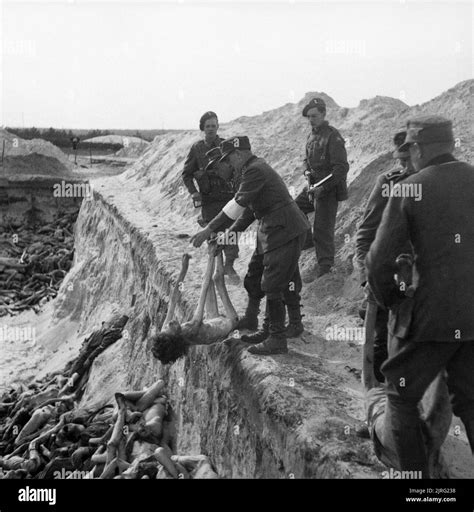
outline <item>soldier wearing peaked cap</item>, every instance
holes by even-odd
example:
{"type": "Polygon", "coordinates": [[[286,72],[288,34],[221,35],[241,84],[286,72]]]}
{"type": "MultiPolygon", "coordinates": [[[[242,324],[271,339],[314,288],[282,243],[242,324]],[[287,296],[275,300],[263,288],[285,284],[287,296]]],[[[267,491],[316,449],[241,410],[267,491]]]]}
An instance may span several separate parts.
{"type": "Polygon", "coordinates": [[[251,341],[257,344],[249,348],[249,352],[260,355],[286,353],[288,349],[285,330],[285,302],[297,303],[299,315],[301,282],[298,266],[299,257],[309,224],[304,214],[300,211],[279,174],[262,159],[252,154],[248,138],[243,136],[230,138],[221,144],[222,160],[227,160],[240,175],[240,186],[234,197],[210,223],[205,229],[197,233],[191,240],[194,245],[199,246],[210,236],[211,232],[219,232],[231,219],[233,223],[228,230],[235,233],[246,230],[257,218],[258,222],[257,246],[249,265],[249,271],[252,270],[251,289],[247,273],[245,284],[250,298],[251,294],[259,301],[262,296],[267,296],[266,322],[268,329],[264,336],[251,341]]]}
{"type": "Polygon", "coordinates": [[[296,199],[297,204],[304,213],[315,212],[313,231],[313,237],[318,267],[312,268],[303,278],[304,282],[309,282],[329,272],[334,263],[335,250],[334,235],[338,202],[347,199],[347,187],[346,178],[349,167],[344,141],[337,129],[333,127],[325,120],[326,110],[326,104],[322,98],[314,98],[303,108],[303,116],[308,118],[312,128],[307,140],[306,146],[305,171],[309,184],[313,185],[328,177],[330,177],[308,197],[308,190],[306,186],[296,199]]]}
{"type": "MultiPolygon", "coordinates": [[[[395,147],[393,157],[397,159],[402,167],[382,174],[378,177],[368,200],[363,217],[356,236],[356,261],[360,276],[361,286],[365,287],[367,282],[365,259],[370,247],[374,240],[381,221],[383,212],[387,204],[389,197],[385,192],[390,183],[398,183],[409,177],[415,172],[410,159],[409,151],[402,152],[399,148],[405,142],[406,130],[396,133],[393,140],[395,147]]],[[[387,357],[387,332],[388,310],[377,306],[374,342],[374,374],[379,382],[383,382],[384,378],[380,371],[380,367],[387,357]]],[[[373,298],[369,292],[368,300],[373,302],[373,298]]],[[[406,252],[412,252],[409,247],[406,252]]]]}
{"type": "Polygon", "coordinates": [[[386,379],[387,404],[385,421],[389,423],[401,470],[421,470],[423,477],[429,477],[428,462],[417,404],[436,375],[445,369],[454,414],[460,417],[464,424],[471,448],[474,453],[474,273],[471,265],[474,260],[474,167],[453,158],[454,140],[451,121],[438,116],[425,116],[408,120],[406,141],[398,150],[409,151],[411,160],[417,172],[404,180],[404,185],[413,184],[422,188],[422,199],[392,195],[383,214],[381,224],[366,259],[370,289],[379,305],[390,309],[388,357],[381,370],[386,379]],[[396,259],[409,242],[413,248],[415,272],[414,297],[405,297],[394,282],[393,275],[397,272],[396,259]]]}
{"type": "MultiPolygon", "coordinates": [[[[204,140],[200,140],[193,144],[186,159],[182,173],[182,179],[196,206],[201,204],[201,218],[198,222],[203,225],[207,224],[233,196],[235,191],[232,170],[228,164],[219,161],[221,155],[220,143],[224,140],[216,134],[219,126],[217,116],[213,111],[208,111],[201,116],[199,124],[200,129],[205,135],[204,140]],[[200,190],[196,188],[196,183],[200,190]]],[[[238,256],[239,249],[237,244],[227,244],[224,248],[225,259],[224,272],[228,277],[230,284],[239,285],[240,279],[233,266],[235,260],[238,256]]]]}

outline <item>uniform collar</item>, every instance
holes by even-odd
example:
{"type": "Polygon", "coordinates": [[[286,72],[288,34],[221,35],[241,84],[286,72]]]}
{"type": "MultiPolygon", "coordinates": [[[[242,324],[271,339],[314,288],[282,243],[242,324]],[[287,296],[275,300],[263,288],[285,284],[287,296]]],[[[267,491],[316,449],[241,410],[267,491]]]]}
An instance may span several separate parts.
{"type": "Polygon", "coordinates": [[[242,167],[242,169],[246,168],[252,161],[258,158],[257,156],[252,154],[244,163],[242,167]]]}
{"type": "Polygon", "coordinates": [[[329,124],[327,120],[324,120],[323,123],[316,128],[312,128],[312,133],[316,133],[320,132],[323,128],[327,127],[329,124]]]}
{"type": "Polygon", "coordinates": [[[216,134],[216,136],[214,140],[209,143],[207,142],[205,138],[203,140],[206,146],[211,148],[218,147],[220,144],[221,140],[220,136],[216,134]]]}
{"type": "Polygon", "coordinates": [[[426,167],[432,166],[433,165],[437,165],[450,162],[457,161],[452,154],[448,153],[444,153],[446,154],[439,155],[429,161],[425,166],[426,167]]]}

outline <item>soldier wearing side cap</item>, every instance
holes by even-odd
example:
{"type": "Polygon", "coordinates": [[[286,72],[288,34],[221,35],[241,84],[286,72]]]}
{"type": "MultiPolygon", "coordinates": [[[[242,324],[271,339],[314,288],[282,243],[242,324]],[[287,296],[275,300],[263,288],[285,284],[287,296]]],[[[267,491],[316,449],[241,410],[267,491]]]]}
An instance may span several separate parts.
{"type": "Polygon", "coordinates": [[[472,266],[474,259],[474,167],[453,158],[454,140],[451,121],[438,116],[424,116],[408,120],[406,140],[399,151],[409,151],[411,160],[417,172],[404,180],[403,186],[411,184],[421,186],[422,198],[391,196],[384,211],[381,224],[366,259],[369,286],[378,304],[390,310],[388,352],[388,359],[380,368],[386,380],[387,401],[385,419],[391,433],[401,470],[421,471],[424,478],[429,476],[428,463],[418,408],[419,401],[436,375],[445,369],[454,414],[460,417],[464,424],[471,448],[474,454],[474,274],[472,266]],[[417,278],[417,286],[413,298],[407,298],[396,285],[393,277],[397,270],[395,261],[408,242],[412,244],[417,278]],[[412,320],[407,326],[406,317],[412,320]]]}
{"type": "MultiPolygon", "coordinates": [[[[383,191],[392,184],[399,183],[412,175],[415,171],[411,162],[408,150],[403,152],[398,148],[405,142],[406,130],[396,133],[393,140],[395,147],[393,157],[397,159],[402,167],[382,174],[378,177],[368,200],[363,217],[356,236],[356,263],[359,271],[361,287],[365,287],[367,282],[365,259],[370,247],[374,240],[381,221],[383,212],[390,196],[383,191]]],[[[374,374],[379,382],[383,382],[384,378],[380,371],[380,367],[387,357],[387,333],[388,311],[378,306],[376,317],[374,343],[374,374]]],[[[374,300],[369,291],[368,300],[374,300]]],[[[404,252],[412,252],[409,248],[404,252]]]]}
{"type": "Polygon", "coordinates": [[[306,142],[305,174],[309,180],[309,184],[313,185],[330,176],[328,180],[308,196],[308,187],[305,187],[296,199],[297,204],[304,213],[315,212],[313,231],[313,235],[317,264],[303,276],[303,281],[308,283],[319,277],[329,273],[334,263],[335,252],[334,235],[338,202],[348,198],[346,177],[349,168],[344,140],[338,131],[325,120],[326,110],[326,104],[322,98],[313,98],[303,109],[303,116],[308,118],[312,129],[306,142]]]}
{"type": "MultiPolygon", "coordinates": [[[[201,204],[201,218],[197,221],[202,225],[206,225],[235,194],[232,169],[224,162],[218,162],[221,156],[219,147],[223,139],[216,134],[219,126],[217,116],[213,111],[208,111],[200,118],[199,129],[204,132],[204,139],[193,144],[185,161],[182,173],[182,179],[192,198],[195,205],[201,204]],[[195,181],[199,188],[198,192],[195,181]]],[[[233,266],[235,260],[238,256],[239,249],[237,244],[227,244],[224,248],[225,259],[224,274],[228,276],[230,284],[236,285],[240,283],[240,279],[233,266]]]]}
{"type": "Polygon", "coordinates": [[[298,264],[301,249],[304,243],[309,224],[305,216],[297,206],[279,174],[262,159],[252,154],[248,137],[242,136],[230,138],[221,144],[223,156],[240,175],[240,186],[235,196],[209,224],[206,228],[194,235],[191,241],[195,246],[199,246],[214,232],[219,232],[230,220],[234,221],[228,231],[236,233],[244,231],[258,218],[257,245],[249,267],[254,266],[257,273],[261,272],[261,291],[267,298],[266,320],[268,327],[266,335],[262,338],[253,340],[254,345],[248,351],[258,355],[279,354],[288,352],[285,328],[285,302],[297,300],[299,309],[299,294],[301,286],[298,264]]]}

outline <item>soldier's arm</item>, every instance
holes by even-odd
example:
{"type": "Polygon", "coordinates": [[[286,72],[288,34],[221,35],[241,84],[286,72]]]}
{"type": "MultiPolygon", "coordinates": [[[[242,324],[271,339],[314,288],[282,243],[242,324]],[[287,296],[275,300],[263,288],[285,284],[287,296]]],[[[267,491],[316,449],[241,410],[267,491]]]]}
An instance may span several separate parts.
{"type": "Polygon", "coordinates": [[[228,225],[229,219],[236,222],[242,214],[248,209],[243,218],[237,226],[240,232],[244,230],[254,221],[253,213],[250,215],[249,205],[256,200],[258,195],[264,186],[265,182],[264,174],[258,169],[250,167],[243,172],[241,182],[238,190],[234,197],[213,220],[206,226],[214,232],[222,231],[224,226],[228,225]]]}
{"type": "Polygon", "coordinates": [[[367,274],[365,264],[365,259],[371,245],[375,239],[378,227],[379,227],[388,198],[385,198],[382,194],[384,181],[384,176],[379,176],[372,190],[367,203],[363,218],[356,235],[356,261],[360,276],[360,281],[363,286],[367,280],[367,274]]]}
{"type": "Polygon", "coordinates": [[[394,280],[394,274],[398,271],[395,262],[398,255],[404,252],[408,241],[410,241],[408,219],[408,198],[391,197],[383,213],[382,220],[374,241],[369,250],[366,260],[369,286],[377,302],[382,306],[388,308],[400,301],[403,296],[398,289],[394,280]]]}
{"type": "Polygon", "coordinates": [[[195,172],[199,170],[198,163],[196,155],[194,146],[192,146],[189,152],[185,161],[182,173],[182,177],[184,184],[188,190],[191,195],[197,191],[194,181],[193,176],[195,172]]]}
{"type": "Polygon", "coordinates": [[[255,221],[255,217],[253,212],[250,208],[246,208],[239,218],[233,222],[233,224],[229,227],[229,231],[240,232],[244,231],[255,221]]]}
{"type": "Polygon", "coordinates": [[[341,181],[346,178],[349,169],[349,165],[347,161],[347,155],[343,138],[339,133],[332,132],[328,141],[328,152],[331,169],[332,178],[325,183],[322,187],[325,190],[330,190],[341,181]]]}

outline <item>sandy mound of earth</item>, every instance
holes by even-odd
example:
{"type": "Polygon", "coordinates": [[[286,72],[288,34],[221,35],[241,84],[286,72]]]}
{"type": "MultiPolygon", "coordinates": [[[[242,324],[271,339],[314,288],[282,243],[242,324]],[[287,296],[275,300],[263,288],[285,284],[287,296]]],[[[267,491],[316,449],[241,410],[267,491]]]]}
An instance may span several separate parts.
{"type": "Polygon", "coordinates": [[[150,145],[151,144],[147,141],[138,137],[117,135],[105,135],[84,140],[83,142],[92,143],[105,143],[122,144],[124,147],[115,153],[116,156],[125,157],[136,158],[142,155],[147,150],[150,145]]]}
{"type": "Polygon", "coordinates": [[[34,153],[58,160],[61,163],[66,167],[70,168],[72,167],[71,162],[68,161],[68,156],[59,148],[50,142],[40,139],[24,140],[15,135],[8,132],[4,129],[0,128],[0,147],[3,147],[3,140],[5,140],[5,156],[10,156],[15,157],[33,154],[34,153]]]}

